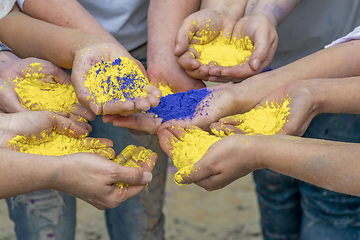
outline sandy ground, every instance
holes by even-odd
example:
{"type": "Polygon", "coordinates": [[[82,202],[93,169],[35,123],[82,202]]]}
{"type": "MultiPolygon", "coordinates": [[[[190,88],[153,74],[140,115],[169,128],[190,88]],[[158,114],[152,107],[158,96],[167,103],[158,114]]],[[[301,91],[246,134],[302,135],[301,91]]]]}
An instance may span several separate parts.
{"type": "MultiPolygon", "coordinates": [[[[252,176],[250,175],[233,183],[221,190],[209,192],[195,185],[183,186],[176,185],[173,180],[173,176],[176,171],[176,167],[170,166],[168,172],[166,190],[166,199],[164,211],[166,217],[165,234],[167,240],[261,240],[258,209],[252,176]]],[[[108,240],[109,238],[106,231],[103,212],[96,209],[83,201],[79,200],[78,205],[76,240],[108,240]]],[[[13,223],[9,220],[7,208],[5,200],[0,200],[0,240],[12,240],[16,239],[13,229],[13,223]]]]}

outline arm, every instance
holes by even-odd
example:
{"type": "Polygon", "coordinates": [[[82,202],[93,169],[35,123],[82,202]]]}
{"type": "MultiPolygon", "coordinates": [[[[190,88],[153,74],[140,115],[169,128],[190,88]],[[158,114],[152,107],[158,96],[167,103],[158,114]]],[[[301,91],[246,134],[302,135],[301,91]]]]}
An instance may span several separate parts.
{"type": "Polygon", "coordinates": [[[175,92],[184,91],[196,88],[196,90],[205,86],[201,81],[192,78],[187,75],[184,70],[180,68],[174,55],[175,37],[181,24],[186,17],[200,8],[200,1],[196,0],[176,1],[167,0],[167,1],[152,0],[150,3],[148,15],[148,72],[150,81],[155,82],[163,82],[164,85],[170,85],[175,92]]]}
{"type": "Polygon", "coordinates": [[[76,29],[84,31],[100,37],[105,40],[111,42],[118,44],[117,40],[106,30],[98,23],[96,19],[83,8],[81,4],[74,0],[67,1],[63,0],[53,0],[49,1],[43,0],[25,0],[23,7],[23,11],[28,15],[34,18],[63,27],[76,29]]]}

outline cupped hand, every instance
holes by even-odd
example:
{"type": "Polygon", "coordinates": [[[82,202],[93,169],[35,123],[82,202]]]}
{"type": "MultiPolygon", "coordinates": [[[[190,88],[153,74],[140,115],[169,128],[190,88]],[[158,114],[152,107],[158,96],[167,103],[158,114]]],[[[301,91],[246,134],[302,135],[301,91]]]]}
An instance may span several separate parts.
{"type": "MultiPolygon", "coordinates": [[[[51,62],[35,58],[28,58],[24,59],[14,59],[7,61],[1,66],[0,73],[0,78],[2,78],[0,82],[0,111],[7,113],[13,113],[23,111],[27,111],[27,109],[21,105],[21,100],[15,91],[16,85],[14,81],[16,78],[20,81],[25,78],[27,74],[42,74],[43,77],[39,78],[39,80],[50,83],[54,82],[67,85],[71,84],[70,77],[64,70],[51,63],[51,62]],[[36,66],[29,66],[33,64],[36,66]]],[[[88,120],[92,120],[96,117],[89,109],[77,103],[73,107],[69,109],[69,113],[59,111],[56,113],[66,116],[70,116],[74,119],[80,117],[82,117],[88,120]]]]}
{"type": "Polygon", "coordinates": [[[248,36],[254,45],[254,49],[249,60],[242,64],[232,67],[213,66],[209,72],[210,76],[208,80],[216,82],[237,82],[266,70],[269,66],[275,54],[278,43],[278,38],[276,30],[276,26],[265,14],[253,13],[254,14],[247,15],[240,19],[236,24],[232,33],[232,41],[236,41],[236,39],[240,39],[248,36]]]}
{"type": "Polygon", "coordinates": [[[54,130],[72,137],[76,137],[87,136],[91,130],[91,126],[89,124],[81,122],[77,122],[70,119],[53,113],[48,111],[26,111],[10,114],[1,114],[0,134],[1,136],[0,147],[7,147],[7,142],[17,135],[30,137],[34,136],[38,139],[41,139],[44,135],[42,134],[48,135],[54,130]]]}
{"type": "MultiPolygon", "coordinates": [[[[54,180],[56,185],[55,189],[82,199],[101,210],[108,208],[115,208],[124,201],[136,195],[145,189],[146,185],[151,181],[152,177],[151,173],[157,159],[157,154],[148,150],[146,151],[151,154],[142,155],[143,163],[139,163],[141,167],[125,167],[115,162],[95,154],[85,153],[79,153],[60,157],[59,161],[64,161],[71,162],[71,166],[61,170],[58,178],[54,180]],[[122,181],[130,186],[124,186],[119,192],[119,187],[115,184],[122,181]]],[[[140,154],[144,152],[144,148],[140,147],[130,155],[121,155],[120,157],[132,161],[140,154]]]]}
{"type": "Polygon", "coordinates": [[[228,17],[221,12],[214,9],[204,9],[193,14],[186,18],[180,28],[176,37],[176,41],[175,54],[178,58],[178,62],[190,77],[203,80],[209,80],[209,73],[211,65],[205,65],[196,59],[199,55],[192,46],[195,44],[205,44],[212,41],[221,34],[226,38],[230,39],[232,31],[236,22],[233,18],[228,17]]]}
{"type": "Polygon", "coordinates": [[[76,94],[81,104],[88,107],[96,114],[112,114],[129,115],[144,110],[148,110],[151,106],[155,106],[158,104],[161,94],[160,90],[153,86],[149,85],[143,88],[143,91],[147,93],[146,97],[137,98],[132,100],[130,99],[124,101],[122,100],[113,100],[103,105],[99,103],[95,97],[90,93],[88,88],[84,86],[85,79],[90,69],[96,64],[102,61],[113,61],[121,57],[126,57],[136,62],[145,76],[147,75],[144,68],[140,63],[140,62],[132,58],[130,54],[122,47],[118,44],[110,43],[100,43],[91,45],[84,44],[84,46],[80,45],[79,49],[76,50],[73,65],[73,70],[71,78],[71,81],[74,86],[76,94]]]}
{"type": "MultiPolygon", "coordinates": [[[[311,80],[300,80],[291,82],[279,88],[267,96],[255,107],[264,106],[266,102],[270,103],[273,102],[277,104],[282,104],[285,99],[289,99],[289,106],[288,104],[290,114],[287,116],[287,120],[279,134],[283,134],[297,136],[302,136],[315,116],[319,114],[319,105],[316,97],[319,90],[311,80]]],[[[216,129],[218,131],[223,131],[227,134],[238,133],[244,133],[235,126],[241,123],[231,117],[226,117],[221,119],[220,119],[218,123],[214,123],[211,127],[216,129]]]]}
{"type": "MultiPolygon", "coordinates": [[[[254,136],[238,135],[232,135],[221,139],[209,147],[209,149],[199,161],[195,163],[190,174],[186,174],[182,175],[183,180],[182,184],[188,184],[193,183],[209,191],[217,190],[224,187],[237,179],[242,177],[259,168],[256,161],[256,154],[254,146],[256,139],[254,136]]],[[[184,133],[182,128],[173,127],[173,128],[162,129],[159,133],[159,140],[163,150],[171,157],[172,141],[181,141],[181,137],[184,133]]]]}

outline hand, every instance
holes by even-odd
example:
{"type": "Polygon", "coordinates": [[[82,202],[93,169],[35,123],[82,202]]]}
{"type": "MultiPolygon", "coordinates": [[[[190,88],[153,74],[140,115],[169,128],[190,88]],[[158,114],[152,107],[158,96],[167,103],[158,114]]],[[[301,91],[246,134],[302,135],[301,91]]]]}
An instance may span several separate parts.
{"type": "Polygon", "coordinates": [[[175,56],[179,57],[178,62],[182,68],[184,68],[187,74],[191,77],[196,79],[209,80],[209,73],[211,66],[201,64],[196,58],[198,54],[191,45],[196,44],[205,44],[214,40],[221,32],[226,37],[230,38],[233,29],[236,22],[236,20],[226,16],[222,12],[212,9],[204,9],[191,15],[185,19],[178,32],[176,39],[176,43],[175,56]]]}
{"type": "Polygon", "coordinates": [[[209,80],[216,82],[237,82],[266,70],[269,66],[275,54],[278,42],[278,38],[276,30],[276,25],[264,14],[255,13],[242,17],[236,24],[232,33],[232,41],[248,36],[254,45],[254,49],[250,57],[250,60],[241,65],[230,67],[215,66],[210,69],[209,74],[209,80]]]}
{"type": "MultiPolygon", "coordinates": [[[[51,63],[47,61],[35,58],[19,59],[17,58],[6,61],[1,67],[0,72],[0,78],[2,78],[0,82],[0,111],[8,113],[12,113],[24,111],[28,110],[21,105],[21,100],[14,90],[16,86],[13,80],[17,78],[20,79],[24,79],[27,73],[33,74],[36,73],[42,73],[47,77],[40,80],[47,82],[57,82],[61,84],[70,84],[70,76],[62,69],[51,63]],[[40,63],[39,67],[29,67],[33,63],[40,63]]],[[[79,116],[89,120],[94,120],[95,116],[89,109],[77,103],[70,111],[71,118],[75,119],[79,116]]],[[[60,112],[58,113],[69,117],[69,113],[60,112]]]]}
{"type": "Polygon", "coordinates": [[[113,122],[114,126],[120,126],[150,134],[154,134],[161,130],[161,129],[169,127],[173,125],[179,125],[183,127],[190,125],[195,125],[205,130],[209,129],[210,124],[217,121],[223,117],[236,114],[243,110],[250,109],[249,103],[250,99],[243,101],[242,95],[245,95],[233,84],[224,84],[207,88],[211,93],[201,101],[198,105],[194,115],[191,119],[188,118],[183,120],[175,119],[163,123],[161,118],[155,118],[153,114],[147,113],[138,113],[128,117],[112,116],[103,116],[103,122],[113,122]]]}
{"type": "MultiPolygon", "coordinates": [[[[146,185],[150,182],[152,177],[151,173],[155,164],[157,157],[156,153],[151,152],[150,154],[143,158],[144,162],[140,168],[134,167],[126,167],[95,154],[84,153],[80,153],[69,155],[59,157],[59,161],[66,163],[70,163],[70,165],[63,164],[68,167],[60,170],[58,178],[54,180],[54,188],[70,195],[80,198],[101,210],[108,208],[114,208],[124,201],[136,195],[145,189],[146,185]],[[123,182],[129,185],[128,187],[124,186],[120,193],[119,188],[115,183],[123,182]],[[150,161],[150,165],[146,164],[150,161]]],[[[145,149],[139,147],[135,153],[125,157],[131,159],[145,149]]]]}
{"type": "MultiPolygon", "coordinates": [[[[280,104],[286,99],[290,99],[290,103],[288,106],[290,109],[290,114],[287,120],[279,134],[283,134],[297,136],[302,136],[308,127],[313,118],[319,113],[319,103],[316,97],[319,89],[312,84],[313,81],[296,81],[286,84],[264,98],[256,107],[265,105],[267,101],[269,103],[273,102],[280,104]]],[[[226,117],[219,120],[219,124],[213,124],[212,127],[219,131],[223,131],[227,134],[234,133],[242,133],[242,131],[233,125],[238,125],[241,123],[236,121],[231,117],[226,117]]]]}
{"type": "Polygon", "coordinates": [[[126,57],[137,62],[145,77],[146,73],[143,67],[138,61],[134,60],[128,52],[117,44],[111,43],[98,43],[100,44],[86,45],[76,50],[74,59],[72,76],[71,77],[72,84],[74,85],[75,91],[80,103],[88,107],[96,114],[118,114],[126,116],[143,110],[147,110],[152,106],[156,106],[159,102],[159,96],[161,96],[161,92],[155,87],[150,84],[142,89],[148,94],[146,98],[137,98],[134,100],[113,100],[103,105],[99,104],[95,98],[91,94],[88,89],[83,85],[87,74],[94,64],[98,63],[102,60],[107,61],[113,61],[120,57],[126,57]]]}
{"type": "MultiPolygon", "coordinates": [[[[183,180],[182,184],[188,184],[193,183],[210,191],[216,190],[224,187],[237,179],[242,177],[259,168],[256,161],[255,138],[254,136],[239,135],[232,135],[224,138],[211,145],[206,153],[199,161],[195,163],[189,176],[186,174],[182,175],[183,180]]],[[[177,141],[181,141],[181,136],[185,133],[185,129],[174,127],[161,130],[158,135],[162,149],[173,159],[174,156],[171,155],[172,148],[171,139],[177,141]]]]}
{"type": "Polygon", "coordinates": [[[168,60],[163,60],[163,62],[160,62],[155,65],[149,63],[149,67],[147,72],[148,74],[149,80],[154,86],[158,87],[159,84],[162,84],[164,86],[170,86],[170,87],[174,93],[179,92],[184,92],[188,91],[192,89],[200,89],[206,86],[201,80],[195,79],[187,75],[185,71],[179,65],[174,57],[168,60]]]}
{"type": "Polygon", "coordinates": [[[77,122],[65,117],[57,115],[51,112],[47,111],[27,111],[11,114],[1,114],[0,117],[1,121],[0,128],[1,141],[0,139],[0,147],[6,148],[8,141],[15,137],[17,135],[27,136],[28,137],[35,136],[40,139],[43,135],[40,133],[50,134],[54,130],[60,133],[65,134],[69,136],[78,138],[82,136],[87,136],[91,129],[91,125],[81,122],[77,122]]]}

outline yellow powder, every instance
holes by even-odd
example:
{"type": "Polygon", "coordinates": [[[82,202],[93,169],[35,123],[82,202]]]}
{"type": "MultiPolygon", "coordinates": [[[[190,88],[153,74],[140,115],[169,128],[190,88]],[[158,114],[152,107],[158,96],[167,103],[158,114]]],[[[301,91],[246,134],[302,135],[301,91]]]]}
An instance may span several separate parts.
{"type": "MultiPolygon", "coordinates": [[[[139,148],[133,145],[129,145],[112,161],[114,161],[126,167],[136,167],[140,168],[141,166],[144,162],[151,166],[151,160],[152,159],[148,158],[150,154],[153,154],[151,150],[140,147],[139,148]],[[140,151],[137,150],[140,149],[140,151]]],[[[118,182],[116,185],[118,186],[120,191],[125,186],[130,186],[127,184],[122,182],[118,182]]]]}
{"type": "MultiPolygon", "coordinates": [[[[69,113],[74,106],[74,104],[78,103],[73,86],[57,83],[59,82],[52,81],[40,80],[46,78],[45,74],[34,72],[32,68],[24,70],[28,73],[26,73],[25,78],[17,78],[13,80],[16,86],[15,90],[22,101],[22,106],[31,110],[47,110],[56,112],[61,111],[69,113]]],[[[29,67],[39,67],[41,71],[41,63],[32,63],[29,67]]]]}
{"type": "Polygon", "coordinates": [[[209,147],[221,138],[211,135],[207,132],[199,129],[187,129],[185,134],[182,138],[177,141],[171,140],[172,149],[171,153],[173,162],[178,171],[174,176],[174,180],[178,185],[184,185],[180,183],[183,179],[182,175],[186,174],[189,175],[195,163],[201,159],[208,150],[209,147]]]}
{"type": "Polygon", "coordinates": [[[231,40],[223,36],[221,33],[220,35],[210,42],[202,45],[200,44],[194,44],[193,47],[199,55],[199,59],[198,59],[201,63],[206,65],[212,62],[217,65],[226,67],[238,65],[243,63],[248,60],[251,55],[254,48],[252,43],[249,37],[244,38],[236,40],[231,40]]]}
{"type": "MultiPolygon", "coordinates": [[[[12,147],[18,151],[32,154],[52,156],[61,156],[81,152],[99,153],[102,150],[106,148],[106,144],[100,143],[99,139],[86,137],[80,138],[78,139],[61,134],[54,131],[49,135],[44,132],[41,134],[42,138],[38,139],[34,136],[30,137],[22,136],[19,135],[15,137],[8,142],[8,146],[12,147]]],[[[111,159],[113,155],[109,152],[107,152],[107,158],[111,159]]]]}
{"type": "Polygon", "coordinates": [[[287,117],[290,113],[290,109],[288,106],[290,102],[290,98],[284,99],[283,104],[277,104],[273,102],[268,106],[268,102],[263,106],[253,109],[246,113],[242,114],[238,114],[233,116],[234,120],[243,122],[236,126],[240,129],[245,133],[250,134],[254,134],[273,135],[278,133],[282,129],[284,125],[287,120],[287,117]]]}
{"type": "Polygon", "coordinates": [[[83,85],[88,88],[91,94],[95,97],[97,102],[102,105],[112,100],[116,99],[125,101],[127,99],[131,99],[139,97],[144,97],[148,94],[141,89],[145,86],[149,84],[149,83],[136,62],[126,57],[117,58],[114,62],[109,61],[109,62],[102,61],[94,65],[89,72],[83,85]]]}
{"type": "Polygon", "coordinates": [[[171,90],[170,86],[166,85],[168,86],[164,86],[160,84],[159,85],[159,89],[162,93],[162,97],[166,96],[170,94],[174,94],[175,93],[171,90]]]}

